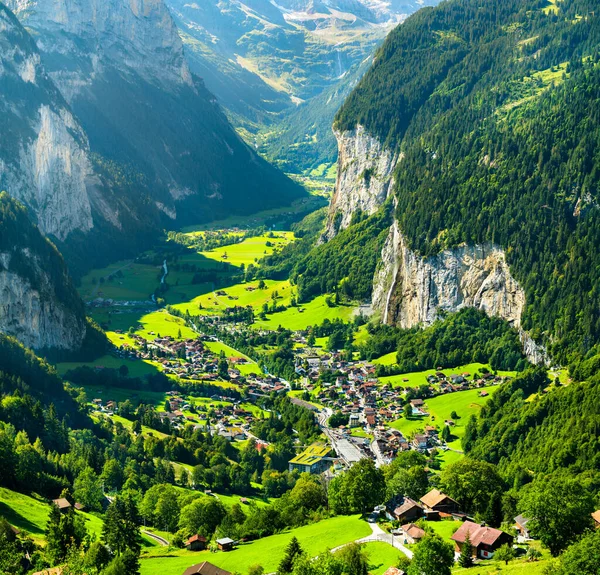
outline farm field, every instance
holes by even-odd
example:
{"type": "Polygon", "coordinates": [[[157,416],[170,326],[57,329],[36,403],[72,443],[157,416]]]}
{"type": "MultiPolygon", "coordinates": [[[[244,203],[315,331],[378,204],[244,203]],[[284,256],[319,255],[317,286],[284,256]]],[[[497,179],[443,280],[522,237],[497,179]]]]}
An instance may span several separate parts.
{"type": "Polygon", "coordinates": [[[156,364],[145,360],[135,360],[120,358],[109,355],[105,355],[91,362],[63,362],[56,364],[56,368],[59,375],[63,376],[70,370],[83,366],[111,368],[112,369],[118,369],[123,365],[127,366],[129,371],[128,375],[131,377],[142,377],[151,374],[156,373],[159,369],[156,364]]]}
{"type": "Polygon", "coordinates": [[[383,575],[388,568],[396,565],[401,554],[401,551],[384,542],[369,542],[364,545],[364,551],[368,554],[369,564],[369,573],[372,575],[383,575]]]}
{"type": "Polygon", "coordinates": [[[473,389],[446,394],[425,400],[425,405],[430,415],[429,417],[412,417],[411,419],[401,418],[390,425],[408,436],[429,424],[442,426],[447,419],[451,419],[450,414],[455,410],[461,419],[455,420],[455,425],[452,429],[452,434],[458,439],[448,444],[451,448],[460,449],[460,439],[464,434],[464,430],[470,416],[477,413],[499,387],[493,386],[488,388],[473,389]],[[480,397],[479,393],[485,389],[490,395],[486,397],[480,397]]]}
{"type": "Polygon", "coordinates": [[[252,282],[237,284],[229,287],[225,287],[199,295],[188,301],[171,306],[184,314],[188,310],[192,316],[200,312],[204,314],[210,314],[223,312],[227,308],[235,306],[245,307],[252,306],[256,313],[260,312],[264,303],[270,303],[272,299],[272,292],[277,291],[279,295],[278,304],[289,305],[292,294],[292,289],[289,281],[265,280],[266,289],[258,290],[258,282],[256,280],[252,282]],[[217,295],[216,291],[223,291],[227,295],[217,295]],[[250,292],[248,288],[253,288],[250,292]]]}
{"type": "Polygon", "coordinates": [[[255,263],[266,256],[272,254],[275,249],[279,249],[293,241],[294,237],[293,232],[273,232],[273,237],[269,237],[265,235],[245,239],[241,242],[207,251],[199,253],[206,258],[220,262],[224,261],[234,266],[239,267],[242,265],[247,266],[255,263]]]}
{"type": "Polygon", "coordinates": [[[303,549],[312,556],[316,556],[328,547],[333,548],[369,535],[371,530],[367,523],[356,516],[343,516],[330,519],[241,545],[233,551],[212,553],[208,551],[198,552],[176,551],[166,557],[164,550],[148,550],[146,556],[142,555],[141,575],[180,575],[188,567],[194,564],[209,561],[220,568],[231,571],[246,572],[251,565],[260,564],[264,567],[266,574],[275,571],[287,545],[293,536],[297,537],[303,549]],[[152,557],[153,554],[160,554],[160,557],[152,557]]]}
{"type": "MultiPolygon", "coordinates": [[[[43,544],[46,525],[50,511],[50,503],[40,498],[28,496],[5,488],[0,488],[0,515],[16,528],[31,535],[36,543],[43,544]]],[[[101,537],[103,523],[102,519],[91,513],[77,511],[76,513],[83,518],[88,533],[97,539],[101,537]]],[[[149,548],[158,544],[150,538],[143,536],[143,545],[149,548]]]]}
{"type": "Polygon", "coordinates": [[[268,315],[266,320],[257,319],[253,327],[274,330],[281,326],[291,330],[302,330],[312,325],[320,324],[326,319],[333,320],[338,318],[347,321],[352,317],[355,308],[351,306],[342,305],[334,307],[329,307],[325,302],[326,296],[318,296],[309,303],[300,305],[298,308],[289,308],[285,311],[268,315]]]}
{"type": "MultiPolygon", "coordinates": [[[[382,384],[390,384],[395,387],[417,387],[421,385],[427,385],[427,377],[436,373],[437,369],[432,369],[421,371],[383,377],[379,378],[382,384]]],[[[479,363],[473,363],[465,365],[441,370],[447,375],[467,373],[473,375],[482,368],[486,368],[491,371],[491,366],[479,363]]],[[[373,360],[371,363],[385,365],[394,365],[396,362],[394,353],[384,355],[380,358],[373,360]]],[[[498,375],[503,376],[515,376],[515,372],[501,371],[497,371],[498,375]]]]}

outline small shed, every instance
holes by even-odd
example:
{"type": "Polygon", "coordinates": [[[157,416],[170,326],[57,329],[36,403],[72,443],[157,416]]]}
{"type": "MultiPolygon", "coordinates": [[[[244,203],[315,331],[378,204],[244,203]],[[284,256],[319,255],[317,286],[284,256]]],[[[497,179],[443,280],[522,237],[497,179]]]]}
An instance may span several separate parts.
{"type": "Polygon", "coordinates": [[[233,549],[235,542],[230,538],[226,537],[224,538],[218,539],[216,542],[219,550],[224,551],[229,551],[233,549]]]}
{"type": "Polygon", "coordinates": [[[201,551],[205,549],[207,545],[207,541],[205,537],[196,534],[191,537],[186,541],[185,546],[188,551],[201,551]]]}

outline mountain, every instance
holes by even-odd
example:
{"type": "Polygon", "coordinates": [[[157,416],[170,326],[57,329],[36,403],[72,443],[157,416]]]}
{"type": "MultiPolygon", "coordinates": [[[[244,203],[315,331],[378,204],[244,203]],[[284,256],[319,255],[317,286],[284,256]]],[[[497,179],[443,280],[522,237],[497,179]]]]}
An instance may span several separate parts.
{"type": "MultiPolygon", "coordinates": [[[[304,194],[303,190],[262,159],[241,140],[204,84],[190,72],[178,32],[163,0],[68,0],[36,0],[29,1],[11,0],[7,3],[35,40],[37,49],[28,41],[34,64],[45,83],[36,91],[52,94],[55,114],[66,119],[70,156],[43,138],[51,157],[63,159],[64,169],[56,160],[52,167],[56,178],[75,180],[80,218],[68,217],[71,225],[42,228],[56,237],[67,258],[83,266],[89,262],[90,237],[109,242],[110,252],[123,256],[131,242],[140,243],[159,227],[195,223],[234,213],[247,213],[287,204],[304,194]],[[72,231],[77,232],[64,245],[62,241],[72,231]],[[78,170],[69,175],[70,166],[78,170]]],[[[35,92],[24,72],[20,75],[21,85],[9,92],[25,110],[34,128],[39,124],[53,135],[60,129],[44,124],[44,117],[22,97],[24,87],[35,92]]],[[[31,134],[16,133],[14,149],[33,147],[31,134]]],[[[68,203],[63,194],[74,188],[49,182],[59,202],[68,203]]],[[[10,193],[24,186],[18,176],[2,184],[10,193]]],[[[24,193],[17,194],[38,214],[39,207],[24,193]]],[[[45,167],[52,163],[32,154],[45,167]]],[[[25,70],[33,75],[33,63],[25,70]]],[[[12,51],[3,56],[9,60],[12,51]]]]}
{"type": "Polygon", "coordinates": [[[597,188],[600,98],[600,69],[598,62],[600,19],[595,2],[580,0],[557,3],[534,1],[451,0],[433,8],[424,8],[395,29],[375,55],[374,63],[338,112],[334,126],[340,154],[337,184],[324,239],[330,239],[357,220],[376,213],[386,201],[397,209],[382,251],[372,291],[374,307],[385,321],[405,327],[433,322],[441,308],[450,312],[470,305],[504,318],[534,338],[523,335],[531,357],[545,359],[533,340],[544,342],[558,362],[593,354],[600,339],[599,263],[600,229],[597,188]]]}
{"type": "Polygon", "coordinates": [[[437,0],[416,1],[404,0],[383,3],[373,0],[283,0],[276,2],[265,0],[209,0],[202,2],[189,2],[185,0],[167,0],[181,33],[189,58],[191,70],[199,75],[228,111],[235,125],[267,156],[291,171],[303,171],[308,167],[335,160],[335,143],[330,130],[334,114],[367,66],[373,52],[391,28],[423,5],[437,4],[437,0]]]}
{"type": "Polygon", "coordinates": [[[41,351],[79,351],[86,339],[93,335],[94,328],[87,324],[84,305],[71,281],[62,257],[54,246],[29,219],[25,208],[3,191],[0,195],[0,291],[2,298],[0,309],[0,332],[13,336],[26,346],[41,351]]]}

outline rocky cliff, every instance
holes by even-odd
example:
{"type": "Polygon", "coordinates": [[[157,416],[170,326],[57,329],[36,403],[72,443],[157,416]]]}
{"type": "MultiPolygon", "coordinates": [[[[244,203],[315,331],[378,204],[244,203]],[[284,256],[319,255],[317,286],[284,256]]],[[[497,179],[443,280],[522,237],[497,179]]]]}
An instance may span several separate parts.
{"type": "Polygon", "coordinates": [[[331,202],[325,236],[328,240],[350,225],[353,214],[359,211],[371,215],[380,207],[392,192],[394,179],[393,172],[398,162],[399,156],[383,146],[376,137],[369,134],[360,124],[356,129],[342,132],[334,130],[338,145],[338,171],[335,191],[331,202]]]}
{"type": "Polygon", "coordinates": [[[7,190],[30,207],[42,231],[63,240],[74,230],[89,231],[93,225],[90,194],[97,183],[89,157],[89,145],[85,134],[45,71],[34,43],[11,12],[0,3],[0,123],[0,190],[7,190]]]}
{"type": "Polygon", "coordinates": [[[5,193],[0,193],[0,331],[15,337],[26,346],[38,350],[78,350],[86,335],[86,323],[84,307],[69,277],[64,261],[54,246],[42,236],[38,228],[30,222],[25,208],[5,193]]]}
{"type": "MultiPolygon", "coordinates": [[[[171,225],[170,220],[177,219],[178,224],[195,223],[234,212],[247,213],[284,205],[303,194],[301,188],[263,160],[241,140],[202,81],[190,73],[179,34],[164,0],[9,0],[9,6],[35,38],[43,64],[85,130],[100,174],[113,195],[106,191],[113,213],[120,213],[115,227],[131,227],[128,221],[162,219],[162,225],[171,225]]],[[[107,209],[95,211],[106,221],[107,209]]]]}
{"type": "Polygon", "coordinates": [[[417,325],[430,325],[441,311],[452,312],[466,306],[475,307],[491,315],[502,317],[514,327],[519,328],[525,301],[524,292],[511,274],[502,249],[492,244],[460,247],[444,251],[430,258],[423,258],[409,249],[396,221],[394,222],[382,252],[382,260],[374,278],[373,307],[380,312],[384,323],[391,323],[407,328],[417,325]]]}

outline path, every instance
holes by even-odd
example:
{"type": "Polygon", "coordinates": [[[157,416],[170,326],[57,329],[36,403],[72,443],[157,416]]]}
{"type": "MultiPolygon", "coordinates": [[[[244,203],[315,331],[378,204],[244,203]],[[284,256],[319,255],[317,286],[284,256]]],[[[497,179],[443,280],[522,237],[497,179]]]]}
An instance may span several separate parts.
{"type": "Polygon", "coordinates": [[[162,546],[169,546],[169,542],[164,538],[160,536],[145,530],[141,530],[142,533],[147,536],[156,541],[162,546]]]}
{"type": "MultiPolygon", "coordinates": [[[[413,557],[413,552],[404,546],[401,542],[399,537],[386,532],[371,518],[368,523],[372,530],[372,534],[366,537],[356,540],[355,543],[383,542],[387,543],[400,551],[410,559],[413,557]]],[[[333,552],[337,551],[349,544],[345,544],[330,550],[333,552]]]]}

